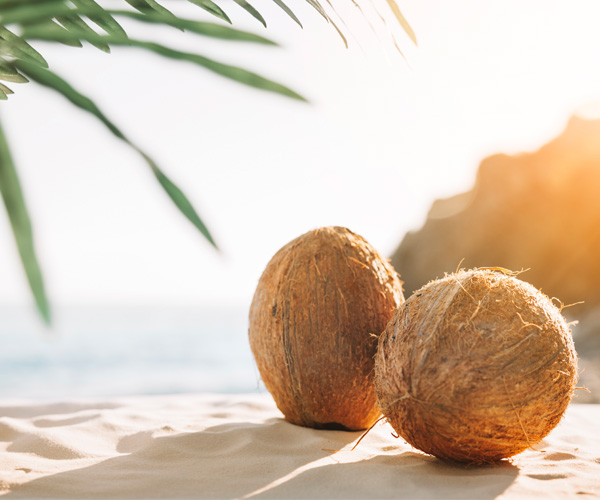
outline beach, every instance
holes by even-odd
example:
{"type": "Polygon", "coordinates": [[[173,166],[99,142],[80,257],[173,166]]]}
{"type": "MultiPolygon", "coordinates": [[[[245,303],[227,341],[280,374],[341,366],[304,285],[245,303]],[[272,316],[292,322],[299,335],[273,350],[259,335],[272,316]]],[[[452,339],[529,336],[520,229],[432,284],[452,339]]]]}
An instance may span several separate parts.
{"type": "Polygon", "coordinates": [[[6,310],[0,338],[4,347],[0,355],[0,496],[11,498],[365,498],[600,498],[600,406],[597,399],[596,324],[588,320],[573,330],[580,355],[580,385],[592,389],[591,393],[578,389],[562,423],[535,448],[495,465],[479,467],[449,464],[424,454],[392,435],[393,429],[382,421],[351,451],[362,432],[322,431],[295,426],[285,421],[260,382],[247,341],[246,307],[211,311],[181,309],[121,309],[63,310],[56,334],[36,330],[28,311],[6,310]]]}
{"type": "Polygon", "coordinates": [[[6,498],[425,498],[600,498],[600,404],[572,404],[558,427],[540,443],[513,458],[494,465],[468,467],[444,462],[415,450],[400,438],[395,438],[389,425],[381,422],[351,451],[362,433],[308,429],[285,422],[269,394],[185,394],[55,402],[0,400],[0,495],[6,498]]]}

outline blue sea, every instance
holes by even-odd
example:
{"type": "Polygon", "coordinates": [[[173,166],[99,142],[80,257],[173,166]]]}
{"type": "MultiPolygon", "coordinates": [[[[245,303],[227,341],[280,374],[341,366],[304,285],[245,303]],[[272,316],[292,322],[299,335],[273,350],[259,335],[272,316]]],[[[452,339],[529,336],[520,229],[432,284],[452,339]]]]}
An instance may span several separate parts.
{"type": "Polygon", "coordinates": [[[191,307],[55,307],[52,329],[43,327],[34,310],[23,307],[0,307],[0,398],[55,399],[70,399],[162,394],[211,392],[230,393],[263,392],[265,387],[260,382],[247,339],[248,307],[222,305],[191,307]]]}

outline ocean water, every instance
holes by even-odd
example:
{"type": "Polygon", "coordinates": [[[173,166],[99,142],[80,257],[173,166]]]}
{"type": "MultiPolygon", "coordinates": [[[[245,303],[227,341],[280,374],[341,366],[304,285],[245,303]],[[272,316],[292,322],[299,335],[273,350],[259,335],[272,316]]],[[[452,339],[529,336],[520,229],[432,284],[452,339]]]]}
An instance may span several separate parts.
{"type": "Polygon", "coordinates": [[[212,392],[227,393],[264,392],[247,340],[247,307],[234,306],[170,307],[56,307],[52,330],[44,329],[32,308],[0,306],[0,398],[55,399],[113,397],[136,395],[212,392]]]}

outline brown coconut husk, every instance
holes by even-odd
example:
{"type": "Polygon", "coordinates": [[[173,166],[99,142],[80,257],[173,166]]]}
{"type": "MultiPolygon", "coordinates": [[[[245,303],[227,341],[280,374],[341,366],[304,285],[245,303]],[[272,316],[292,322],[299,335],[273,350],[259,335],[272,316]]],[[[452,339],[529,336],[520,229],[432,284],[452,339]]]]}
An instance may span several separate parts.
{"type": "Polygon", "coordinates": [[[307,233],[293,240],[276,253],[261,276],[250,309],[249,340],[262,380],[287,420],[298,425],[327,429],[360,430],[368,427],[380,416],[373,384],[373,369],[378,337],[403,299],[401,282],[393,269],[368,242],[348,229],[340,227],[325,227],[307,233]]]}
{"type": "Polygon", "coordinates": [[[546,296],[531,285],[505,273],[488,270],[463,271],[429,283],[411,296],[399,309],[380,339],[376,357],[375,380],[379,406],[396,432],[414,447],[441,458],[460,462],[481,463],[491,462],[515,455],[539,442],[559,423],[571,399],[576,381],[576,356],[570,331],[558,308],[546,296]]]}

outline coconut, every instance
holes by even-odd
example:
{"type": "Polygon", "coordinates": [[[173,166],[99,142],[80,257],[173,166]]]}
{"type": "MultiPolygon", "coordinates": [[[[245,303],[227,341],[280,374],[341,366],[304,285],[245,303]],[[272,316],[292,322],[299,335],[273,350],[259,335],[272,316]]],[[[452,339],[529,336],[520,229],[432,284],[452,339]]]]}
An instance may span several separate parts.
{"type": "Polygon", "coordinates": [[[399,436],[418,449],[441,458],[459,462],[484,463],[496,461],[519,453],[543,439],[560,421],[571,399],[576,379],[576,356],[570,331],[558,308],[546,296],[531,285],[503,272],[486,268],[456,273],[431,282],[413,294],[399,309],[380,338],[375,365],[375,382],[378,400],[382,412],[399,436]]]}
{"type": "Polygon", "coordinates": [[[327,227],[311,231],[295,239],[279,250],[268,264],[260,279],[251,305],[249,319],[249,340],[262,380],[287,420],[297,425],[325,429],[358,430],[369,427],[380,416],[373,384],[373,367],[378,338],[403,299],[401,282],[393,269],[365,239],[345,228],[339,227],[327,227]]]}

